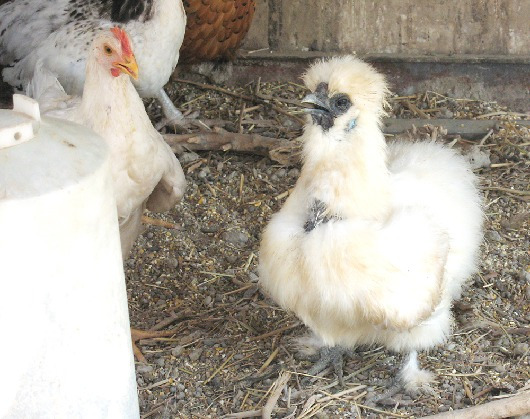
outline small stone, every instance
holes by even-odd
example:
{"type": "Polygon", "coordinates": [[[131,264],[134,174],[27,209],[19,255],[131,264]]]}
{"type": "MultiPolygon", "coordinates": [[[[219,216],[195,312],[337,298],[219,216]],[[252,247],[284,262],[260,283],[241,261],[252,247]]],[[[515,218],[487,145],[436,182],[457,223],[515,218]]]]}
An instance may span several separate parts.
{"type": "Polygon", "coordinates": [[[529,350],[529,344],[527,343],[517,343],[514,347],[514,354],[517,355],[521,356],[527,354],[529,350]]]}
{"type": "Polygon", "coordinates": [[[226,258],[227,261],[232,264],[233,263],[237,262],[238,258],[237,256],[232,254],[233,255],[227,255],[226,258]]]}
{"type": "Polygon", "coordinates": [[[236,247],[242,247],[248,242],[249,238],[249,236],[245,233],[241,231],[237,230],[228,230],[230,231],[225,231],[222,235],[222,239],[227,242],[235,246],[236,247]]]}
{"type": "Polygon", "coordinates": [[[182,400],[185,398],[185,393],[183,392],[179,392],[177,395],[177,399],[182,400]]]}
{"type": "Polygon", "coordinates": [[[441,113],[441,115],[443,118],[452,119],[454,117],[454,113],[448,109],[446,107],[441,113]]]}
{"type": "Polygon", "coordinates": [[[183,346],[177,345],[179,346],[175,346],[171,351],[171,354],[176,357],[178,357],[182,355],[184,351],[185,348],[183,346]]]}
{"type": "Polygon", "coordinates": [[[530,285],[530,272],[524,269],[520,271],[519,275],[522,281],[525,282],[530,285]]]}
{"type": "Polygon", "coordinates": [[[487,231],[485,235],[487,239],[492,240],[490,241],[502,242],[503,240],[499,233],[498,232],[494,230],[489,230],[491,231],[487,231]]]}
{"type": "Polygon", "coordinates": [[[202,348],[197,348],[189,354],[189,357],[190,361],[194,362],[198,360],[202,354],[203,350],[202,348]]]}
{"type": "Polygon", "coordinates": [[[220,228],[221,227],[217,224],[211,224],[209,225],[208,225],[201,227],[201,231],[204,233],[216,233],[220,228]]]}
{"type": "Polygon", "coordinates": [[[178,267],[179,263],[177,258],[167,258],[166,261],[166,266],[169,268],[175,269],[178,267]]]}
{"type": "Polygon", "coordinates": [[[205,340],[204,338],[203,344],[208,347],[212,347],[216,345],[218,342],[218,340],[217,339],[207,338],[205,340]]]}
{"type": "Polygon", "coordinates": [[[300,174],[300,173],[299,169],[295,168],[291,169],[290,169],[288,173],[288,176],[292,178],[297,178],[300,174]]]}
{"type": "Polygon", "coordinates": [[[256,286],[252,286],[254,287],[251,287],[243,293],[243,298],[250,298],[258,291],[258,287],[256,286]]]}
{"type": "Polygon", "coordinates": [[[210,381],[209,385],[215,388],[220,388],[222,385],[222,383],[219,377],[217,376],[216,376],[210,381]]]}
{"type": "Polygon", "coordinates": [[[165,359],[163,358],[157,358],[155,362],[158,366],[163,367],[165,364],[165,359]]]}
{"type": "Polygon", "coordinates": [[[278,178],[280,178],[285,177],[287,173],[286,169],[282,168],[278,170],[275,174],[278,178]]]}
{"type": "Polygon", "coordinates": [[[285,119],[282,124],[284,127],[288,128],[292,128],[297,127],[296,123],[293,121],[289,119],[285,119]]]}
{"type": "Polygon", "coordinates": [[[137,366],[137,372],[144,374],[147,373],[152,372],[154,368],[150,365],[145,365],[141,364],[137,366]]]}
{"type": "Polygon", "coordinates": [[[187,153],[183,153],[179,158],[180,163],[184,165],[185,164],[198,160],[200,157],[197,153],[191,152],[185,152],[187,153]]]}
{"type": "Polygon", "coordinates": [[[496,365],[494,369],[495,369],[495,371],[502,374],[506,372],[506,369],[504,365],[500,364],[498,365],[496,365]]]}
{"type": "Polygon", "coordinates": [[[210,305],[212,301],[212,297],[211,296],[207,296],[206,298],[205,296],[204,303],[206,306],[210,305]]]}

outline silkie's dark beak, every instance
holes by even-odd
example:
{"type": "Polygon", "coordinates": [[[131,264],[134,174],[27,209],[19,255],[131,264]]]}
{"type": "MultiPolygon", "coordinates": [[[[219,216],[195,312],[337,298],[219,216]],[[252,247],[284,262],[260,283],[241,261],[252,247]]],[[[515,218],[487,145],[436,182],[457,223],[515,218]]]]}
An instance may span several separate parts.
{"type": "Polygon", "coordinates": [[[329,102],[329,98],[324,94],[319,92],[317,93],[312,93],[307,95],[302,99],[302,103],[305,103],[313,105],[304,109],[307,112],[313,114],[319,114],[325,112],[330,112],[329,102]]]}
{"type": "Polygon", "coordinates": [[[307,103],[313,105],[304,109],[306,112],[310,113],[315,124],[319,125],[326,131],[333,126],[333,117],[332,115],[328,96],[323,92],[317,92],[309,94],[302,99],[302,103],[307,103]]]}

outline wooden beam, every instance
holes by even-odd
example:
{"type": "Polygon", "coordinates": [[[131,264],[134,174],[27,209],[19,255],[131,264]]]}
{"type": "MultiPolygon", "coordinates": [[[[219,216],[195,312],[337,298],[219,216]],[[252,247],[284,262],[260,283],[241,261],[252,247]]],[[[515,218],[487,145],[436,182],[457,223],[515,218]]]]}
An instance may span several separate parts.
{"type": "MultiPolygon", "coordinates": [[[[299,161],[300,141],[273,138],[255,134],[234,133],[214,128],[214,131],[185,134],[167,134],[163,136],[174,152],[179,155],[187,151],[231,151],[255,154],[269,157],[273,161],[286,165],[294,164],[299,161]]],[[[383,123],[384,134],[399,135],[414,127],[419,128],[427,125],[440,126],[447,130],[447,135],[459,135],[464,138],[473,139],[479,139],[488,134],[490,130],[498,129],[499,120],[475,120],[453,119],[402,119],[384,118],[383,123]]],[[[530,128],[530,120],[517,120],[516,123],[530,128]]]]}
{"type": "Polygon", "coordinates": [[[493,419],[504,418],[523,415],[530,413],[530,393],[528,390],[517,395],[493,401],[483,404],[467,408],[426,417],[423,419],[473,419],[477,418],[488,419],[493,419]]]}
{"type": "MultiPolygon", "coordinates": [[[[473,139],[481,138],[491,130],[497,130],[503,121],[499,120],[479,120],[457,119],[422,119],[418,118],[410,119],[385,118],[383,121],[383,129],[385,134],[390,134],[395,135],[400,134],[412,128],[413,124],[417,128],[427,125],[439,126],[447,130],[447,135],[459,135],[464,138],[473,139]]],[[[523,126],[530,127],[530,120],[514,120],[514,123],[523,126]]]]}

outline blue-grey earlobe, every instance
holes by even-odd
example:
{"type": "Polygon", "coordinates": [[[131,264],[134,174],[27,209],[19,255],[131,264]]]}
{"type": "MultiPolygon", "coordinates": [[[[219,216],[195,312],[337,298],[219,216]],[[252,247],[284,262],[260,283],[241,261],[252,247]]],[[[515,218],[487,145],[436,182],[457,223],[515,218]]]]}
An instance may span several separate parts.
{"type": "Polygon", "coordinates": [[[347,130],[348,132],[352,130],[356,125],[356,119],[353,119],[349,122],[347,130]]]}

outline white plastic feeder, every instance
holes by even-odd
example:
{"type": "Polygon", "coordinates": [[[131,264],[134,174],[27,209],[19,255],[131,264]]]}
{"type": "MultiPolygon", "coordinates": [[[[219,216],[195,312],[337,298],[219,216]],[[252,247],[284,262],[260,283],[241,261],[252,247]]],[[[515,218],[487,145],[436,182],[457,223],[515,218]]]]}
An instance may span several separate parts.
{"type": "Polygon", "coordinates": [[[0,360],[0,418],[139,418],[139,412],[128,316],[127,302],[116,211],[109,171],[109,154],[105,142],[93,132],[81,126],[52,118],[40,118],[38,104],[27,97],[14,95],[14,111],[0,110],[0,360]]]}

